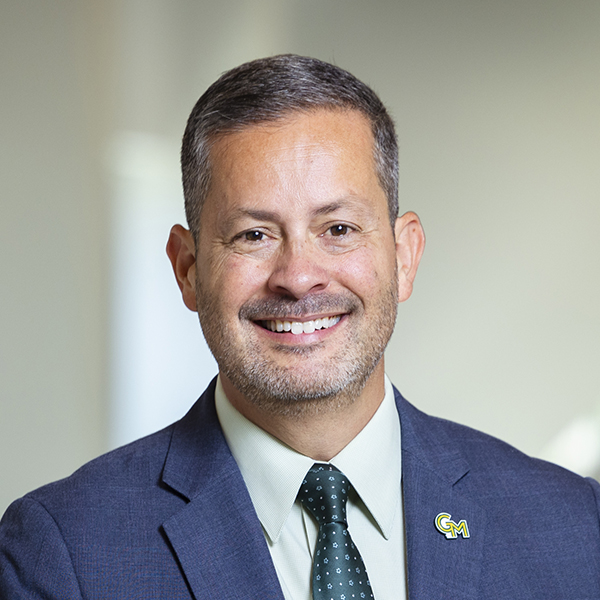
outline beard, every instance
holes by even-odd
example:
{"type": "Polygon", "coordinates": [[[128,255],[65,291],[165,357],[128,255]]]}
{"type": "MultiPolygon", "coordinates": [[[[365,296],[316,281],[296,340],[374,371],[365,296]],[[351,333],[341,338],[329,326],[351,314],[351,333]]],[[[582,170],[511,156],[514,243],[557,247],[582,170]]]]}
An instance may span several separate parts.
{"type": "Polygon", "coordinates": [[[340,409],[352,403],[359,396],[380,360],[392,334],[397,314],[397,277],[394,277],[367,314],[364,305],[356,295],[348,291],[336,294],[321,292],[296,300],[281,296],[246,302],[239,311],[238,318],[241,328],[233,326],[222,313],[222,306],[216,295],[207,293],[198,283],[196,293],[198,315],[205,339],[219,366],[220,372],[252,403],[264,411],[285,416],[293,416],[340,409]],[[328,340],[307,346],[284,344],[272,346],[268,353],[263,351],[256,340],[253,322],[267,316],[271,319],[296,317],[300,319],[313,314],[343,314],[347,333],[346,340],[337,340],[338,350],[325,360],[319,358],[319,350],[328,340]],[[288,356],[287,364],[280,364],[277,359],[288,356]]]}

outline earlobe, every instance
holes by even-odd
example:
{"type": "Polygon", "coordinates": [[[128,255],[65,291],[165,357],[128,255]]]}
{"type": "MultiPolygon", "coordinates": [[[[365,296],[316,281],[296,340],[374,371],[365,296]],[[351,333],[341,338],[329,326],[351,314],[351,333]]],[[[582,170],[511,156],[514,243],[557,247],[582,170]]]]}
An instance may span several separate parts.
{"type": "Polygon", "coordinates": [[[424,248],[425,244],[425,237],[423,229],[418,216],[412,212],[408,212],[396,219],[394,230],[395,235],[397,267],[398,269],[398,302],[402,302],[408,299],[412,292],[413,284],[424,248]]]}
{"type": "Polygon", "coordinates": [[[174,225],[171,230],[167,244],[166,251],[170,261],[185,304],[191,311],[196,311],[196,293],[195,289],[196,277],[196,250],[194,241],[191,232],[180,225],[174,225]]]}

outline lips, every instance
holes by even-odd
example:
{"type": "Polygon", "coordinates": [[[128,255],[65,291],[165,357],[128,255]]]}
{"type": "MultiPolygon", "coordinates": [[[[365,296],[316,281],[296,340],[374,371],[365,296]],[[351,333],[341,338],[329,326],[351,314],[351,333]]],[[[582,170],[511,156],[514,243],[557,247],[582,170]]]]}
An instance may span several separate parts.
{"type": "Polygon", "coordinates": [[[271,332],[282,334],[282,340],[285,333],[294,335],[309,334],[333,327],[350,315],[361,311],[361,304],[359,299],[348,291],[339,293],[321,292],[308,295],[298,299],[277,295],[265,298],[248,300],[240,309],[239,316],[240,321],[251,321],[256,325],[271,332]]]}
{"type": "Polygon", "coordinates": [[[317,330],[326,329],[335,325],[341,320],[341,314],[336,316],[326,317],[306,321],[274,320],[262,320],[258,322],[261,326],[273,332],[290,332],[295,335],[306,334],[310,334],[317,330]]]}

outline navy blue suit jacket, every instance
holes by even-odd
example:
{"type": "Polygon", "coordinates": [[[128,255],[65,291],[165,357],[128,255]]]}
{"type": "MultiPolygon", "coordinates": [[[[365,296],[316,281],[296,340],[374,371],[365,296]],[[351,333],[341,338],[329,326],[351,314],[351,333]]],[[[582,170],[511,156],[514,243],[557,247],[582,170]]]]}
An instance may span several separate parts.
{"type": "MultiPolygon", "coordinates": [[[[0,524],[0,599],[109,599],[284,600],[260,524],[238,468],[225,441],[214,410],[214,382],[184,418],[168,428],[92,461],[68,478],[36,490],[11,505],[0,524]]],[[[599,485],[548,463],[532,459],[500,441],[460,425],[426,416],[395,392],[402,427],[402,463],[409,595],[411,600],[464,599],[600,599],[600,560],[599,485]],[[467,522],[470,538],[447,539],[433,524],[440,511],[467,522]]]]}

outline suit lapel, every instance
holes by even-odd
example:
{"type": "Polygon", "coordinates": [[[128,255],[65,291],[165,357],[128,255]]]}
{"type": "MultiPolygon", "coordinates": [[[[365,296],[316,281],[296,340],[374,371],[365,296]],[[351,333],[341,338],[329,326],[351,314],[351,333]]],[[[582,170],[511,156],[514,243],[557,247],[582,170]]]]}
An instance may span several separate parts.
{"type": "MultiPolygon", "coordinates": [[[[162,477],[163,483],[187,500],[186,506],[163,523],[163,529],[178,559],[192,593],[197,599],[232,600],[259,598],[266,600],[284,600],[263,532],[242,477],[222,434],[214,406],[214,381],[186,416],[175,426],[162,477]]],[[[402,433],[402,468],[409,596],[411,600],[459,599],[477,598],[485,531],[486,514],[475,501],[461,493],[461,482],[468,477],[468,466],[439,420],[429,417],[412,406],[396,390],[396,400],[400,416],[402,433]],[[455,522],[466,520],[470,538],[448,539],[435,528],[435,517],[442,512],[449,514],[455,522]]]]}
{"type": "Polygon", "coordinates": [[[414,408],[396,390],[396,400],[400,416],[402,437],[402,470],[407,559],[407,571],[409,595],[410,600],[430,600],[452,598],[462,599],[477,598],[485,532],[486,514],[473,499],[461,494],[461,483],[467,479],[469,468],[459,452],[455,442],[449,438],[441,421],[428,416],[414,408]],[[455,539],[449,539],[435,527],[435,518],[441,513],[449,514],[454,522],[466,521],[470,536],[466,539],[460,531],[455,539]]]}
{"type": "Polygon", "coordinates": [[[176,425],[163,472],[163,482],[190,501],[181,511],[171,516],[162,526],[177,556],[190,588],[197,599],[234,600],[257,598],[268,600],[284,600],[263,532],[242,477],[222,434],[214,407],[214,381],[184,419],[176,425]]]}

